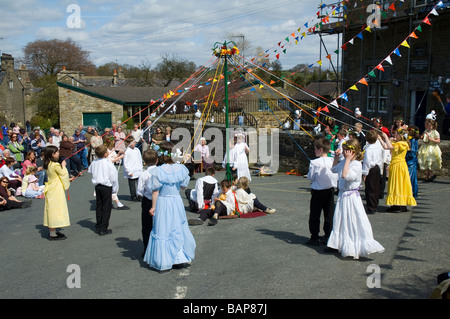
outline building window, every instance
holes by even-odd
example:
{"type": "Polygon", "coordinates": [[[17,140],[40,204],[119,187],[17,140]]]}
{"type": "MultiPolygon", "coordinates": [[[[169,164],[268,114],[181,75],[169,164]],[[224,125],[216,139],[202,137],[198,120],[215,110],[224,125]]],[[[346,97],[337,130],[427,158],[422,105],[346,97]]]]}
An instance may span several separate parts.
{"type": "Polygon", "coordinates": [[[376,109],[377,99],[376,88],[376,84],[369,84],[368,92],[367,111],[370,112],[374,112],[376,109]]]}
{"type": "Polygon", "coordinates": [[[432,0],[415,0],[415,4],[416,8],[418,6],[423,6],[432,2],[434,1],[432,0]]]}
{"type": "Polygon", "coordinates": [[[380,84],[379,86],[378,105],[378,112],[385,113],[388,111],[388,91],[389,93],[388,85],[386,84],[380,84]]]}

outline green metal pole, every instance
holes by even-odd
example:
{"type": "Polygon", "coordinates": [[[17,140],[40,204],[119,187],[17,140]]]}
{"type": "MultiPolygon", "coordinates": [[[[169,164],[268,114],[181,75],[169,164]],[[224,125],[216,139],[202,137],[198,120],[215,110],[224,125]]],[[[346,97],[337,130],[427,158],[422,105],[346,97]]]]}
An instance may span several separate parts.
{"type": "Polygon", "coordinates": [[[228,58],[225,54],[224,68],[224,72],[225,92],[225,97],[226,119],[225,118],[226,125],[226,152],[227,156],[226,169],[226,176],[228,180],[232,181],[232,178],[230,164],[229,162],[230,158],[229,132],[229,115],[228,94],[228,77],[227,62],[228,58]]]}

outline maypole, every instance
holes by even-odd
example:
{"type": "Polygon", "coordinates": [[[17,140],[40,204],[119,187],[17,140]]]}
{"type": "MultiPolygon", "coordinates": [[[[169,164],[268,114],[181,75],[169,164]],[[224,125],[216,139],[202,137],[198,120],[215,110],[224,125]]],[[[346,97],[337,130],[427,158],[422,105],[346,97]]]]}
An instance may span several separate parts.
{"type": "Polygon", "coordinates": [[[214,45],[213,51],[215,56],[219,58],[224,58],[224,70],[223,68],[224,76],[225,88],[224,92],[225,94],[225,98],[224,102],[225,104],[225,108],[226,138],[226,178],[232,182],[232,178],[230,164],[230,147],[229,124],[229,114],[228,91],[228,58],[240,52],[233,41],[226,41],[222,43],[218,42],[217,41],[214,45]],[[234,46],[230,49],[228,47],[232,45],[234,46]]]}

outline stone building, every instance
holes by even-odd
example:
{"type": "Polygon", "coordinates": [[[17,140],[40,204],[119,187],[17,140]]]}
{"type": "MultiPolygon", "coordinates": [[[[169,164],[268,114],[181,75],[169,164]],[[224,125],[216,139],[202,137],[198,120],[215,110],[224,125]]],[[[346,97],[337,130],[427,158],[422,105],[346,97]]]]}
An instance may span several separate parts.
{"type": "Polygon", "coordinates": [[[375,2],[371,0],[348,0],[345,5],[345,20],[338,23],[324,24],[320,33],[341,34],[340,50],[342,61],[341,77],[343,92],[356,83],[358,91],[349,91],[347,101],[341,99],[337,102],[350,109],[360,108],[364,116],[368,118],[380,116],[387,125],[400,118],[409,124],[417,124],[422,130],[425,117],[433,109],[441,121],[445,115],[440,100],[445,104],[445,95],[450,92],[450,42],[448,38],[450,31],[450,0],[442,1],[442,5],[436,7],[435,14],[430,14],[437,2],[428,0],[382,1],[375,2]],[[379,6],[381,19],[379,27],[366,30],[369,16],[373,13],[367,7],[375,3],[379,6]],[[361,78],[367,79],[368,85],[357,84],[361,78]],[[406,39],[409,47],[400,45],[406,39]],[[392,54],[397,47],[400,55],[392,54]],[[381,63],[383,69],[374,69],[381,63]],[[429,23],[423,22],[428,15],[429,23]],[[373,69],[375,73],[369,74],[373,69]]]}
{"type": "Polygon", "coordinates": [[[21,66],[21,69],[15,70],[14,66],[14,59],[12,55],[3,53],[1,57],[0,82],[0,122],[10,124],[11,122],[20,123],[24,126],[26,120],[30,119],[32,115],[32,110],[28,107],[27,102],[33,92],[33,86],[29,78],[28,71],[25,66],[21,66]]]}
{"type": "Polygon", "coordinates": [[[121,124],[124,116],[133,117],[132,121],[136,123],[142,123],[160,103],[155,103],[150,106],[152,100],[157,101],[171,88],[135,86],[140,84],[133,79],[124,79],[120,72],[116,72],[113,77],[84,77],[83,73],[78,71],[70,71],[64,69],[58,74],[57,81],[59,96],[60,128],[67,132],[73,132],[80,123],[84,126],[95,126],[100,130],[109,127],[113,124],[121,124]]]}

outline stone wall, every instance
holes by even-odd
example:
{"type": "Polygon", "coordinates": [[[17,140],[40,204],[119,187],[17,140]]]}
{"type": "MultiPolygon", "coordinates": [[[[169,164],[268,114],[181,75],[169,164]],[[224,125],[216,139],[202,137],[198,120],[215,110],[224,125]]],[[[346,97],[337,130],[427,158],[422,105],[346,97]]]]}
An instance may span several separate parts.
{"type": "MultiPolygon", "coordinates": [[[[278,134],[279,134],[278,144],[279,150],[279,173],[289,172],[293,169],[297,169],[301,175],[307,175],[310,160],[315,159],[314,150],[314,141],[317,137],[312,134],[311,136],[302,131],[289,131],[279,130],[278,134]]],[[[440,145],[442,152],[442,170],[435,172],[437,175],[444,176],[450,176],[450,141],[443,140],[440,145]]],[[[165,121],[163,118],[157,124],[165,126],[169,125],[173,129],[180,127],[189,129],[191,136],[194,134],[194,125],[192,121],[178,120],[165,121]]],[[[225,137],[225,125],[209,123],[205,126],[204,130],[211,127],[218,128],[222,131],[225,137]]],[[[423,178],[424,172],[419,170],[418,174],[419,178],[423,178]]],[[[239,128],[239,126],[230,126],[235,130],[239,128]]],[[[267,164],[265,163],[249,163],[251,166],[255,164],[267,164]]],[[[259,134],[262,128],[258,129],[258,134],[259,134]]],[[[251,149],[255,145],[250,145],[251,149]]]]}
{"type": "Polygon", "coordinates": [[[60,122],[61,129],[71,135],[78,126],[78,125],[83,123],[83,113],[111,113],[112,119],[112,123],[115,123],[123,118],[123,106],[119,104],[114,103],[97,98],[65,88],[60,87],[58,88],[59,94],[60,122]]]}

